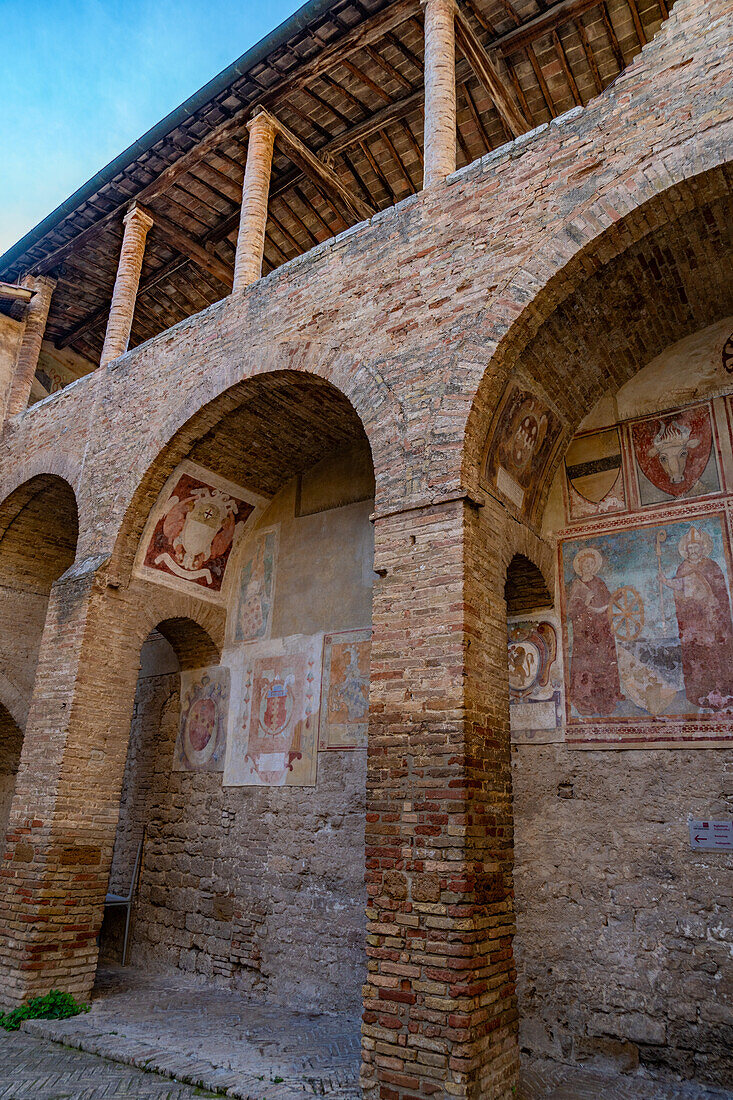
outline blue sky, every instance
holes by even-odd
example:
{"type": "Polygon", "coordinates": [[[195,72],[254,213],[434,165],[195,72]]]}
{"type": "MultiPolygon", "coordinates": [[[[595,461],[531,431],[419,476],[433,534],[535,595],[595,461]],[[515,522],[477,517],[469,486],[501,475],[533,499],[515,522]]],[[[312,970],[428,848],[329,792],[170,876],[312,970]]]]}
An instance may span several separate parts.
{"type": "Polygon", "coordinates": [[[2,253],[129,144],[296,10],[303,0],[99,0],[0,0],[0,66],[5,103],[0,119],[0,249],[2,253]]]}

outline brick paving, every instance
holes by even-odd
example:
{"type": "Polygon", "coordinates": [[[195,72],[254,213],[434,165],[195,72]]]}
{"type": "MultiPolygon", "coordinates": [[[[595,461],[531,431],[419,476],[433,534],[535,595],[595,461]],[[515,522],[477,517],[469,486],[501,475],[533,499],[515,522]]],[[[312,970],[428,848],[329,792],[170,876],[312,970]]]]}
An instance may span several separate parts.
{"type": "Polygon", "coordinates": [[[131,1100],[190,1100],[195,1097],[213,1097],[214,1093],[175,1082],[161,1076],[37,1038],[24,1032],[8,1033],[0,1030],[0,1100],[106,1100],[117,1097],[125,1097],[131,1100]]]}
{"type": "MultiPolygon", "coordinates": [[[[0,1083],[12,1076],[12,1086],[0,1087],[0,1100],[96,1100],[103,1097],[128,1096],[169,1100],[216,1094],[249,1100],[299,1100],[317,1095],[339,1100],[359,1100],[359,1021],[351,1016],[301,1013],[254,1002],[228,990],[187,983],[183,976],[152,975],[131,969],[114,968],[99,973],[90,1013],[65,1021],[28,1021],[23,1032],[9,1037],[0,1032],[0,1083]],[[64,1047],[47,1042],[50,1038],[68,1045],[64,1047]],[[161,1079],[158,1072],[178,1082],[161,1079]]],[[[644,1076],[614,1075],[537,1060],[523,1063],[519,1100],[733,1100],[733,1092],[693,1084],[657,1081],[644,1076]]]]}

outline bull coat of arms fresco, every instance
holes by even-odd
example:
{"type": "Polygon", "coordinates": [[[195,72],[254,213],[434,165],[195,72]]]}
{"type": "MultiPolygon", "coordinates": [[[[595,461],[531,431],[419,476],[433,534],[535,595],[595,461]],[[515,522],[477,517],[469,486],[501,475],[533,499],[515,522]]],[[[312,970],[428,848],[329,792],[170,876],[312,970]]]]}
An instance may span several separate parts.
{"type": "Polygon", "coordinates": [[[560,547],[563,618],[565,627],[567,740],[715,741],[729,735],[730,720],[733,715],[733,619],[731,609],[730,553],[725,515],[718,511],[687,518],[611,531],[600,536],[564,541],[560,547]]]}
{"type": "Polygon", "coordinates": [[[648,418],[631,424],[630,430],[636,469],[640,504],[644,506],[679,499],[716,494],[721,488],[714,443],[714,429],[709,405],[702,405],[648,418]]]}
{"type": "Polygon", "coordinates": [[[316,782],[322,643],[322,637],[294,637],[236,651],[234,659],[238,666],[233,672],[237,686],[237,699],[230,716],[230,734],[224,771],[224,784],[232,786],[313,786],[316,782]]]}
{"type": "Polygon", "coordinates": [[[229,691],[229,671],[227,667],[217,666],[200,670],[181,672],[181,705],[179,729],[174,754],[173,771],[223,772],[227,734],[229,691]]]}
{"type": "Polygon", "coordinates": [[[225,573],[233,547],[262,499],[189,462],[184,462],[176,470],[166,484],[146,526],[136,561],[136,572],[147,579],[189,592],[195,585],[196,595],[220,602],[225,573]]]}

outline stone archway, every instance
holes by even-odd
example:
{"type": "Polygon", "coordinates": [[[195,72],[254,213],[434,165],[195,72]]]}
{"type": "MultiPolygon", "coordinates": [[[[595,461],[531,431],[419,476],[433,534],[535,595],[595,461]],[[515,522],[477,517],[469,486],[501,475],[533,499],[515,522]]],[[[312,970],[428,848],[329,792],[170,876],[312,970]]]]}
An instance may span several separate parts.
{"type": "MultiPolygon", "coordinates": [[[[674,578],[679,558],[654,550],[654,521],[676,545],[692,523],[702,530],[714,523],[715,493],[722,500],[722,482],[706,492],[691,489],[684,506],[663,490],[643,489],[635,460],[635,420],[657,414],[653,435],[676,417],[682,423],[707,401],[728,450],[724,395],[729,392],[718,347],[705,388],[688,387],[676,410],[672,386],[650,401],[651,381],[635,410],[629,397],[620,413],[616,404],[642,368],[708,325],[716,332],[732,310],[729,188],[717,169],[646,203],[555,274],[499,345],[468,422],[465,476],[503,531],[495,538],[515,548],[517,528],[523,527],[531,543],[543,539],[551,548],[550,603],[536,603],[532,592],[516,600],[517,632],[509,644],[542,646],[554,631],[555,674],[538,692],[512,693],[516,936],[520,1046],[528,1054],[578,1062],[677,1067],[719,1082],[727,1056],[719,1034],[691,1059],[690,1023],[680,1016],[679,990],[709,979],[680,963],[675,946],[661,925],[653,935],[656,982],[643,990],[632,975],[649,972],[646,899],[652,895],[666,907],[660,921],[673,920],[677,902],[654,872],[660,850],[682,896],[696,894],[685,822],[697,795],[714,804],[723,751],[689,747],[699,717],[685,709],[683,681],[667,684],[660,673],[656,695],[627,686],[658,658],[663,637],[670,663],[678,639],[671,595],[664,624],[656,621],[658,571],[674,578]],[[571,509],[575,483],[594,476],[622,475],[626,479],[623,502],[595,501],[571,509]],[[645,602],[650,629],[618,634],[612,616],[616,598],[645,602]],[[584,657],[573,662],[575,638],[583,629],[580,585],[586,584],[603,629],[588,634],[584,657]],[[640,576],[634,548],[626,544],[617,570],[609,564],[615,541],[629,535],[648,542],[648,570],[640,576]],[[666,690],[686,717],[662,735],[666,714],[659,698],[666,690]],[[603,455],[571,445],[581,425],[587,439],[604,429],[603,455]],[[594,553],[586,578],[578,559],[584,547],[594,553]],[[615,651],[618,668],[593,669],[593,653],[602,666],[615,651]],[[617,889],[617,867],[631,886],[617,889]],[[592,991],[604,986],[603,1007],[592,991]],[[521,436],[515,452],[510,445],[515,432],[521,436]],[[634,752],[622,753],[624,735],[634,752]]],[[[722,901],[712,868],[707,872],[716,907],[722,901]]],[[[493,688],[507,693],[498,675],[493,688]]],[[[517,655],[517,683],[524,672],[517,655]]]]}

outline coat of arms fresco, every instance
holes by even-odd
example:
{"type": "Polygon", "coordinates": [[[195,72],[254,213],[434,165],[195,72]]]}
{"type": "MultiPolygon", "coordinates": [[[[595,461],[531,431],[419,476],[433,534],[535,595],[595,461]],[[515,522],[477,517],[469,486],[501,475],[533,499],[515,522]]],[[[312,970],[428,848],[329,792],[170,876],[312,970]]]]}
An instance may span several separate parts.
{"type": "Polygon", "coordinates": [[[557,627],[554,622],[546,618],[512,621],[508,625],[508,671],[510,695],[510,717],[512,740],[516,742],[548,742],[562,740],[561,726],[562,722],[562,672],[559,654],[557,627]]]}
{"type": "Polygon", "coordinates": [[[533,517],[540,498],[543,485],[543,475],[557,451],[562,426],[558,417],[537,395],[514,382],[507,387],[494,420],[485,451],[484,470],[485,479],[516,507],[520,513],[529,518],[533,517]]]}
{"type": "Polygon", "coordinates": [[[274,591],[278,533],[276,527],[255,532],[243,547],[238,563],[233,562],[231,567],[235,574],[233,590],[234,609],[231,618],[231,634],[234,642],[254,642],[268,637],[269,633],[274,591]]]}
{"type": "Polygon", "coordinates": [[[568,740],[681,742],[718,739],[726,734],[733,711],[733,626],[728,535],[725,514],[713,511],[682,519],[671,516],[665,522],[610,531],[597,537],[567,540],[561,544],[562,607],[566,638],[566,707],[568,740]]]}
{"type": "Polygon", "coordinates": [[[227,735],[229,692],[229,671],[227,667],[217,666],[200,670],[181,672],[181,704],[179,729],[174,754],[173,771],[194,771],[223,772],[227,735]]]}
{"type": "Polygon", "coordinates": [[[234,545],[261,500],[222,478],[189,462],[184,462],[176,470],[164,488],[146,526],[136,561],[136,572],[147,579],[188,591],[195,585],[197,595],[220,602],[225,572],[234,545]]]}
{"type": "Polygon", "coordinates": [[[313,786],[316,779],[322,643],[321,635],[311,638],[295,637],[241,649],[234,656],[237,666],[233,671],[238,696],[231,712],[231,725],[224,771],[224,784],[232,786],[313,786]]]}
{"type": "Polygon", "coordinates": [[[371,632],[368,628],[328,634],[324,638],[319,747],[323,749],[353,749],[366,747],[368,728],[370,646],[371,632]]]}
{"type": "Polygon", "coordinates": [[[710,406],[702,405],[652,417],[630,424],[630,432],[636,468],[640,504],[644,506],[684,498],[688,499],[718,493],[721,487],[716,455],[715,438],[710,406]]]}

